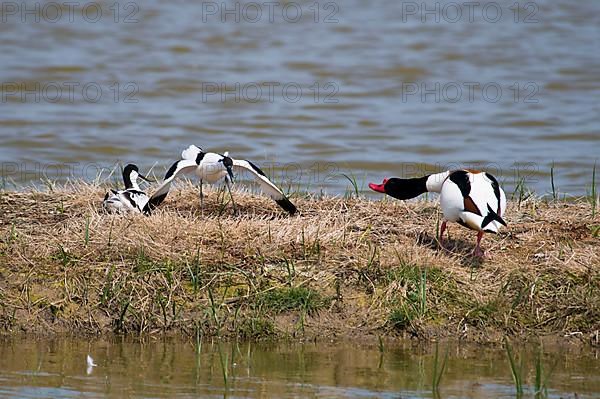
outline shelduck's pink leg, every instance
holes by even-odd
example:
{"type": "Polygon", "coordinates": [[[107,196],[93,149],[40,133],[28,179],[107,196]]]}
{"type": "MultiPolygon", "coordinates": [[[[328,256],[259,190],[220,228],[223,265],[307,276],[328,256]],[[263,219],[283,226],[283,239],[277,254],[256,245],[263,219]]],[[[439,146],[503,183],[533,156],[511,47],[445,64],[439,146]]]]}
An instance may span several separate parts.
{"type": "Polygon", "coordinates": [[[444,241],[445,243],[444,236],[444,232],[446,231],[447,225],[447,221],[445,220],[444,219],[440,227],[439,236],[439,242],[441,247],[444,247],[444,241]]]}
{"type": "Polygon", "coordinates": [[[481,249],[480,244],[482,238],[484,233],[481,231],[479,231],[477,235],[477,241],[476,246],[474,250],[473,255],[477,257],[485,257],[485,252],[481,249]]]}

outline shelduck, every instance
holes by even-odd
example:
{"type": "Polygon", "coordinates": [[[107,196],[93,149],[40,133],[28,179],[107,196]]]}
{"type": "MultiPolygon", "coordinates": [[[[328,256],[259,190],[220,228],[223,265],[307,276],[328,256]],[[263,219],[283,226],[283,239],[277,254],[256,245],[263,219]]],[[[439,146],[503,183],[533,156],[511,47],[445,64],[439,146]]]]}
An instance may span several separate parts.
{"type": "Polygon", "coordinates": [[[444,172],[411,179],[391,178],[383,180],[382,184],[369,183],[369,187],[376,192],[384,193],[398,199],[405,200],[413,198],[426,192],[440,193],[440,202],[444,219],[440,227],[440,241],[443,246],[443,235],[447,227],[447,221],[456,222],[467,228],[477,231],[477,240],[474,255],[482,257],[484,253],[480,246],[484,232],[497,233],[502,226],[507,226],[502,217],[506,209],[506,196],[495,177],[489,173],[464,169],[444,172]]]}
{"type": "Polygon", "coordinates": [[[200,180],[200,199],[202,210],[204,196],[202,190],[202,186],[205,181],[212,184],[224,179],[231,197],[234,210],[235,206],[231,192],[231,185],[234,181],[234,170],[238,172],[247,171],[258,181],[263,192],[273,199],[279,206],[292,215],[297,211],[296,207],[278,187],[268,179],[265,173],[256,165],[250,161],[233,159],[227,153],[221,154],[210,152],[206,152],[195,145],[191,145],[182,152],[181,159],[173,164],[167,172],[162,183],[152,196],[150,200],[152,209],[164,201],[169,191],[171,183],[178,175],[183,174],[195,173],[200,180]]]}

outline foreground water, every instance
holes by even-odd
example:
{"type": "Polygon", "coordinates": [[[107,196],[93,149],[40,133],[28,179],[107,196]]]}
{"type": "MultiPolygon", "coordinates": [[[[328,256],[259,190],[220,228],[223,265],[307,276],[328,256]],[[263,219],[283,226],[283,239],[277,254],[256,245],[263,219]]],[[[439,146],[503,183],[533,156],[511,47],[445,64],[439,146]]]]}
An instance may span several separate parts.
{"type": "MultiPolygon", "coordinates": [[[[29,339],[0,341],[0,397],[5,398],[137,398],[148,397],[159,398],[218,397],[241,398],[291,397],[351,398],[512,398],[515,391],[505,350],[471,345],[441,344],[438,350],[438,370],[447,351],[448,357],[438,393],[432,393],[431,384],[436,362],[434,347],[417,346],[408,342],[385,346],[382,354],[379,348],[354,342],[293,344],[203,343],[198,352],[191,343],[175,340],[129,341],[115,338],[110,340],[83,341],[74,339],[40,340],[29,339]],[[98,367],[86,370],[86,354],[92,355],[98,367]]],[[[585,349],[543,348],[541,379],[550,398],[596,398],[600,393],[598,350],[585,349]]],[[[522,357],[525,397],[534,397],[536,346],[514,349],[518,357],[522,357]]]]}
{"type": "Polygon", "coordinates": [[[557,190],[584,195],[591,184],[592,169],[600,147],[600,53],[598,49],[600,1],[541,0],[534,2],[371,2],[359,0],[336,2],[229,2],[148,1],[140,2],[11,2],[2,8],[0,82],[0,159],[2,184],[18,186],[46,178],[64,180],[73,177],[93,180],[100,170],[133,161],[161,175],[189,143],[251,159],[275,172],[277,180],[312,191],[343,192],[349,185],[343,174],[354,175],[364,190],[364,181],[392,175],[412,175],[465,165],[494,172],[510,190],[522,179],[541,194],[550,191],[550,168],[554,162],[557,190]]]}

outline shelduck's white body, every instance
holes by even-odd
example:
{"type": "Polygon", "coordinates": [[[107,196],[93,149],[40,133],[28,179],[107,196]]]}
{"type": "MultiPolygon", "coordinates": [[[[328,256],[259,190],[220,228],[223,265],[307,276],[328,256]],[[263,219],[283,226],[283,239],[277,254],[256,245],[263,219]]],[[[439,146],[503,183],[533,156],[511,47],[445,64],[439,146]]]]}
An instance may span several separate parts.
{"type": "Polygon", "coordinates": [[[484,224],[485,219],[489,214],[488,206],[500,217],[505,214],[506,206],[506,197],[504,191],[499,187],[495,178],[491,179],[487,173],[479,173],[467,172],[466,176],[470,185],[470,190],[467,196],[463,196],[461,189],[457,183],[448,178],[442,186],[440,192],[440,205],[443,211],[444,219],[448,221],[461,223],[473,230],[485,232],[497,233],[502,225],[498,220],[494,219],[484,224]],[[494,188],[496,185],[499,195],[497,198],[494,188]]]}

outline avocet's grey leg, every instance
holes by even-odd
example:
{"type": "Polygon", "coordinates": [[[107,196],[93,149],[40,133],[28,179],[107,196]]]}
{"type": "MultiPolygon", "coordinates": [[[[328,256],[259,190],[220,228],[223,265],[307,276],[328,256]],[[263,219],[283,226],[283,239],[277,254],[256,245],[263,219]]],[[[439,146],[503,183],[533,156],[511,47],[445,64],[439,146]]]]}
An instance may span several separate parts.
{"type": "Polygon", "coordinates": [[[225,183],[229,192],[232,203],[234,214],[237,214],[237,208],[235,203],[234,200],[231,189],[231,183],[229,178],[228,175],[225,179],[225,183]]]}
{"type": "Polygon", "coordinates": [[[200,198],[201,212],[202,216],[204,216],[204,212],[203,199],[204,198],[203,191],[203,183],[201,179],[200,182],[200,198]]]}

